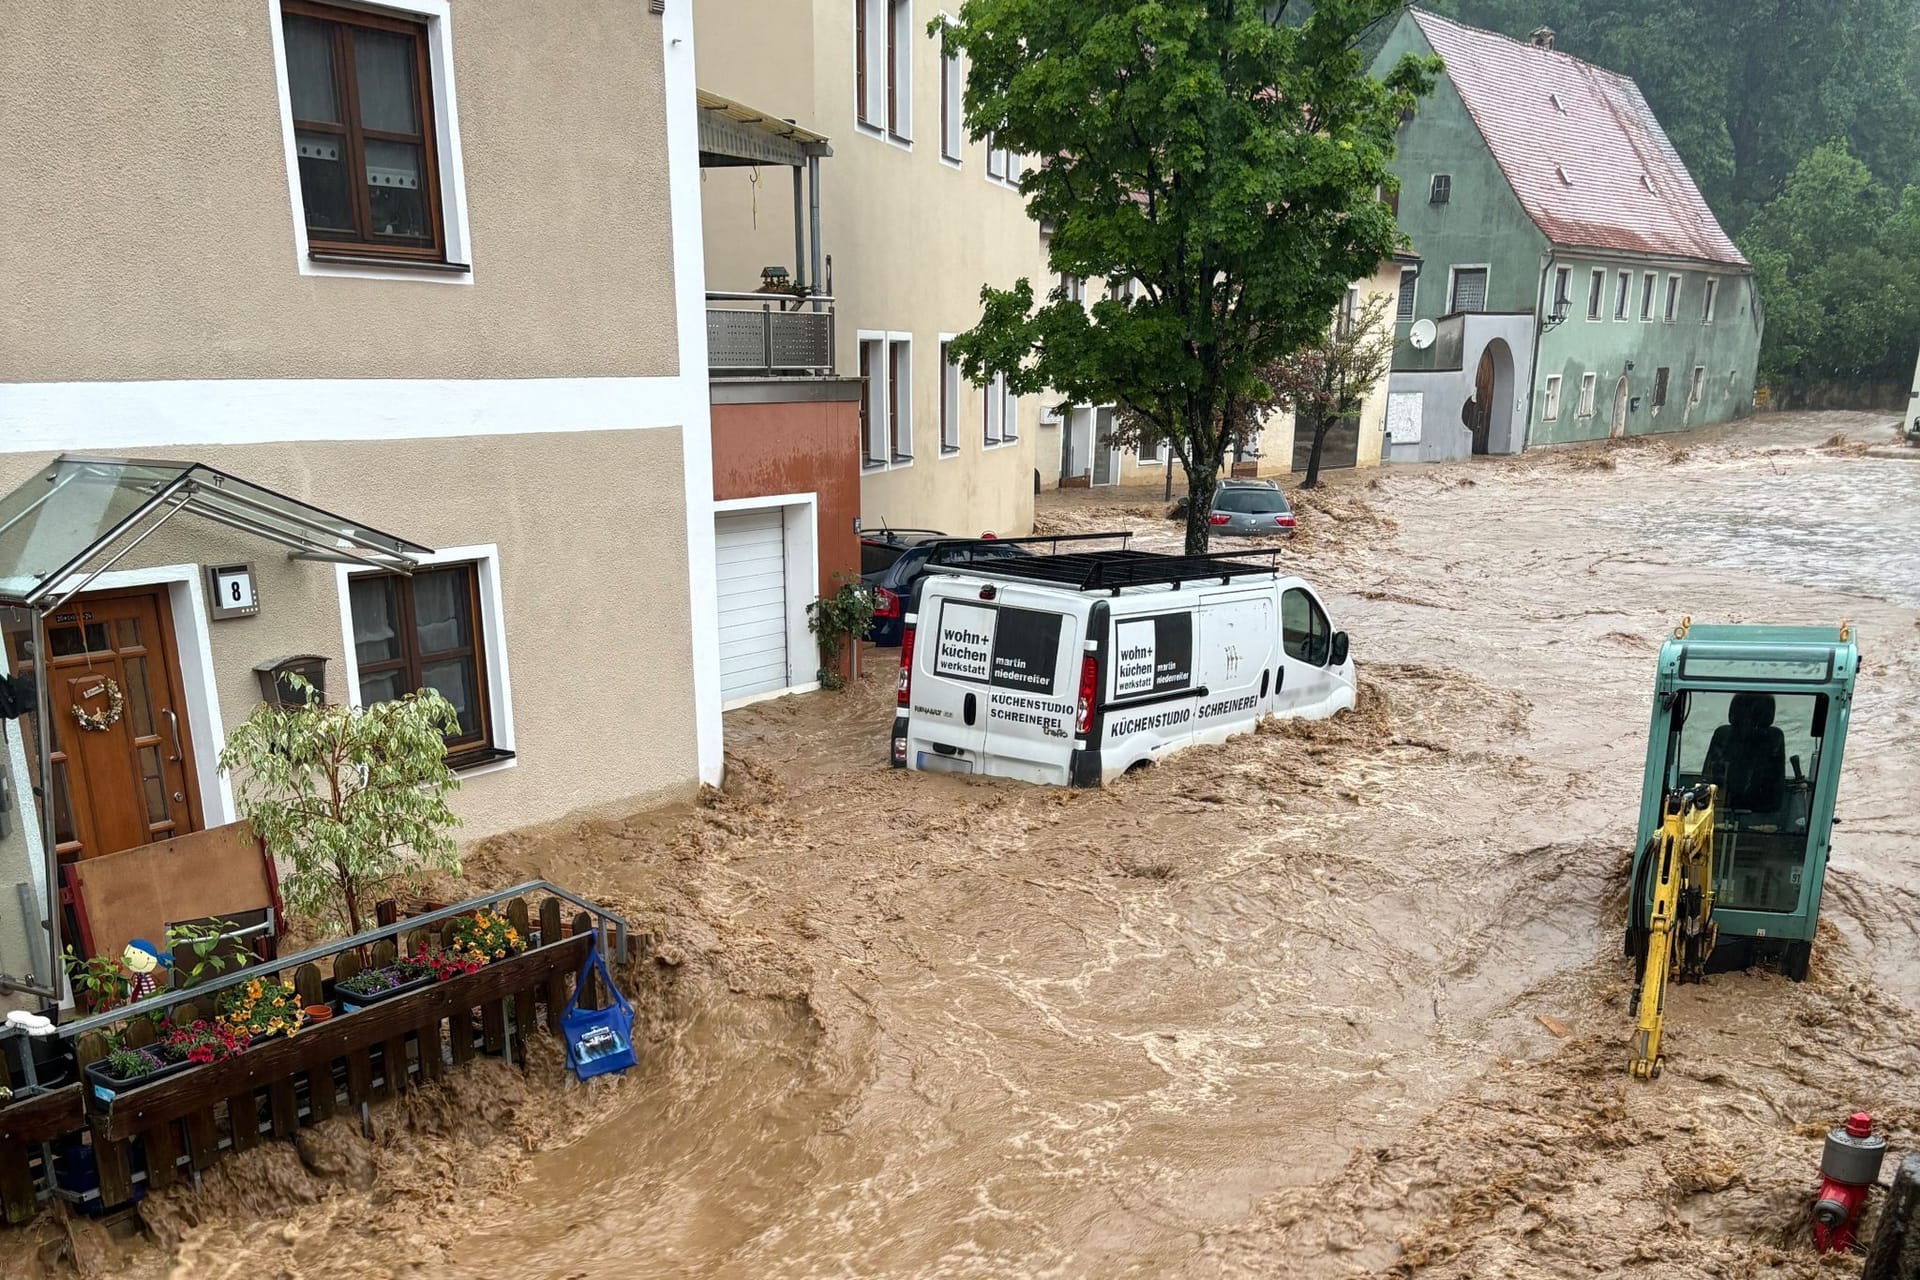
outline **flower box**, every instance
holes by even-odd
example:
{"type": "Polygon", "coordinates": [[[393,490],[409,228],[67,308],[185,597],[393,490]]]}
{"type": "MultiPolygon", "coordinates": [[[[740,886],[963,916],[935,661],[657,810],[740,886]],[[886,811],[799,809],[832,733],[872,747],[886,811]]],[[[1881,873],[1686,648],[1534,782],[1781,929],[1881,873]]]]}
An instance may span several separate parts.
{"type": "Polygon", "coordinates": [[[91,1063],[86,1066],[85,1073],[93,1096],[110,1107],[117,1094],[146,1086],[184,1071],[199,1064],[184,1060],[165,1064],[144,1075],[131,1078],[123,1078],[110,1074],[104,1061],[91,1063]]]}
{"type": "Polygon", "coordinates": [[[415,977],[403,979],[393,987],[369,993],[357,993],[336,984],[334,995],[339,1003],[342,1015],[350,1014],[360,1009],[434,985],[437,980],[433,973],[429,972],[415,977]]]}

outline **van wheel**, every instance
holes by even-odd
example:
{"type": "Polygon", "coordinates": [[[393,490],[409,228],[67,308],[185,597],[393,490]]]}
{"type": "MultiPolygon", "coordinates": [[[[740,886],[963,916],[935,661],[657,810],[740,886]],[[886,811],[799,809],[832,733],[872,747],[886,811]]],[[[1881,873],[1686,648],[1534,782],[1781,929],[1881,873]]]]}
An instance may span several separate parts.
{"type": "Polygon", "coordinates": [[[1130,775],[1148,769],[1154,762],[1150,759],[1142,759],[1134,762],[1126,768],[1125,774],[1130,775]]]}

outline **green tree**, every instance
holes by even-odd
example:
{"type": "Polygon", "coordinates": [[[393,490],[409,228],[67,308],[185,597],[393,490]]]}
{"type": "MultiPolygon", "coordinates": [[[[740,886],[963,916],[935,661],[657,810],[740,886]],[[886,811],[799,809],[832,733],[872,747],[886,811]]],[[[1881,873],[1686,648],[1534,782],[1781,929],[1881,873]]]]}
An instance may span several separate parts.
{"type": "Polygon", "coordinates": [[[425,689],[397,700],[358,708],[322,704],[301,681],[296,683],[309,699],[303,707],[263,704],[230,735],[219,766],[233,776],[240,810],[273,855],[290,868],[281,885],[291,907],[354,934],[362,932],[364,906],[374,894],[410,885],[426,870],[459,873],[457,847],[449,831],[458,823],[445,798],[459,784],[445,763],[445,735],[458,727],[457,713],[442,695],[425,689]]]}
{"type": "Polygon", "coordinates": [[[1431,86],[1438,62],[1407,58],[1382,81],[1368,75],[1359,43],[1373,25],[1399,12],[1395,0],[1325,0],[1313,5],[1229,0],[965,0],[943,39],[970,59],[963,113],[970,134],[1031,158],[1021,183],[1029,215],[1049,227],[1048,264],[1056,275],[1136,282],[1132,298],[1099,300],[1089,311],[1057,290],[1038,306],[1031,281],[983,290],[982,320],[953,344],[957,363],[976,384],[1002,372],[1018,395],[1051,391],[1072,402],[1115,403],[1169,446],[1185,468],[1189,491],[1186,542],[1189,552],[1205,551],[1211,503],[1227,447],[1247,404],[1272,399],[1262,371],[1321,336],[1328,316],[1352,280],[1372,274],[1399,238],[1380,191],[1397,189],[1388,167],[1399,120],[1431,86]]]}
{"type": "Polygon", "coordinates": [[[1920,191],[1912,187],[1896,200],[1841,141],[1818,147],[1793,171],[1780,195],[1760,210],[1740,242],[1755,267],[1767,309],[1767,340],[1762,353],[1762,379],[1773,386],[1801,380],[1903,380],[1920,324],[1920,191]]]}

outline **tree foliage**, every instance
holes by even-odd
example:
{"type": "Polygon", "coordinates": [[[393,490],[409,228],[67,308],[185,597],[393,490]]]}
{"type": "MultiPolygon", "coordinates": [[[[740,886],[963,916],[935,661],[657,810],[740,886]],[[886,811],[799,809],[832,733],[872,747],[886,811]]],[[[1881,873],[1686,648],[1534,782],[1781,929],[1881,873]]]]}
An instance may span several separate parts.
{"type": "Polygon", "coordinates": [[[1767,379],[1893,376],[1913,359],[1914,324],[1899,332],[1889,285],[1901,269],[1873,271],[1866,246],[1884,251],[1913,203],[1899,194],[1920,182],[1920,0],[1847,0],[1842,4],[1785,0],[1430,0],[1429,7],[1472,24],[1523,37],[1542,24],[1556,29],[1556,48],[1635,78],[1719,220],[1755,262],[1767,315],[1762,361],[1767,379]],[[1815,189],[1829,190],[1852,216],[1866,217],[1852,237],[1829,234],[1843,225],[1837,213],[1805,198],[1815,189]]]}
{"type": "Polygon", "coordinates": [[[450,833],[458,823],[446,800],[459,783],[446,764],[445,735],[458,727],[457,713],[442,695],[426,689],[400,699],[359,708],[323,704],[302,681],[295,683],[309,699],[303,707],[263,704],[229,736],[219,767],[233,776],[240,810],[273,855],[291,870],[282,879],[282,889],[293,910],[318,917],[325,925],[358,934],[363,928],[365,906],[373,895],[411,886],[424,871],[460,872],[456,845],[450,833]]]}
{"type": "Polygon", "coordinates": [[[1048,263],[1057,276],[1135,281],[1134,296],[1082,305],[1057,289],[1040,301],[1030,280],[983,290],[983,319],[952,348],[966,376],[978,384],[1001,372],[1017,395],[1052,391],[1076,403],[1115,403],[1170,447],[1185,469],[1189,487],[1188,549],[1205,550],[1208,512],[1222,462],[1245,405],[1272,399],[1263,372],[1286,355],[1316,342],[1350,281],[1371,274],[1396,246],[1399,233],[1378,191],[1396,187],[1388,166],[1401,113],[1430,88],[1438,63],[1408,58],[1381,81],[1369,76],[1359,42],[1372,26],[1398,12],[1395,0],[1325,0],[1313,6],[1233,0],[966,0],[943,38],[970,59],[963,115],[969,134],[1030,157],[1021,185],[1029,215],[1049,228],[1048,263]]]}
{"type": "Polygon", "coordinates": [[[1899,201],[1874,182],[1868,168],[1838,142],[1815,149],[1794,171],[1781,195],[1762,209],[1742,237],[1742,246],[1755,266],[1767,308],[1767,338],[1762,357],[1762,379],[1775,385],[1809,379],[1904,380],[1920,335],[1920,186],[1909,187],[1899,201]]]}
{"type": "Polygon", "coordinates": [[[1393,328],[1388,316],[1390,301],[1386,295],[1374,293],[1351,319],[1343,318],[1326,331],[1321,341],[1292,353],[1267,372],[1267,380],[1276,392],[1276,406],[1294,412],[1296,437],[1305,432],[1311,440],[1311,450],[1302,488],[1317,487],[1324,443],[1332,428],[1358,419],[1367,395],[1390,370],[1394,345],[1393,328]]]}

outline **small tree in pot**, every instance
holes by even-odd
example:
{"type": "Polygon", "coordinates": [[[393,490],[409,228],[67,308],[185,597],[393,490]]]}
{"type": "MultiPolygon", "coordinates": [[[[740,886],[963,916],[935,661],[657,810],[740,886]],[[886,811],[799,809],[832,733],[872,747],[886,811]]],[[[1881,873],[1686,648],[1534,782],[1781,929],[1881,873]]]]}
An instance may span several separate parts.
{"type": "Polygon", "coordinates": [[[390,702],[359,708],[323,704],[305,682],[294,678],[295,689],[308,700],[301,706],[261,705],[229,738],[219,765],[233,776],[240,810],[273,855],[291,869],[281,883],[291,908],[357,934],[363,929],[365,904],[381,893],[407,887],[427,871],[459,872],[457,846],[449,831],[458,824],[446,798],[459,784],[446,764],[445,736],[458,727],[457,712],[442,695],[425,689],[390,702]]]}

